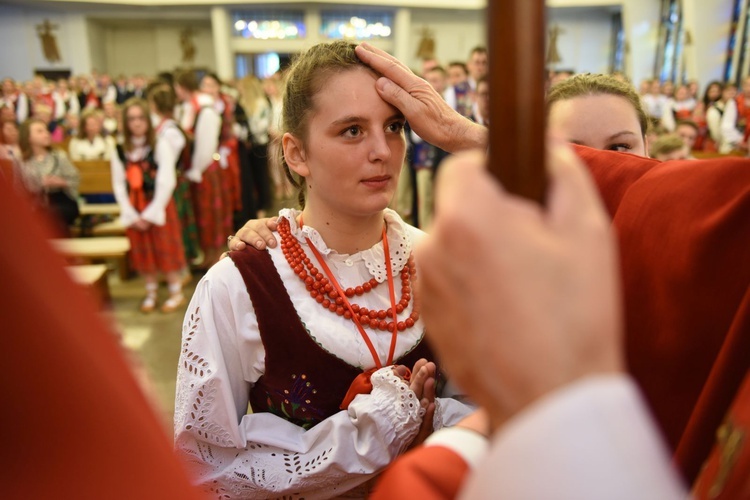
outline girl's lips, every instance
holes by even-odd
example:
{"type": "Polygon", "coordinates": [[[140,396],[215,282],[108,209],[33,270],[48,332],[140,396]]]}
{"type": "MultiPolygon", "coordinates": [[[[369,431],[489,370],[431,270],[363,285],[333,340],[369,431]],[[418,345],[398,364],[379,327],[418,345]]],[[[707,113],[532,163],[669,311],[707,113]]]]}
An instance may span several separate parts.
{"type": "Polygon", "coordinates": [[[392,177],[388,176],[375,176],[377,177],[373,177],[365,179],[361,182],[368,183],[378,183],[387,182],[392,177]]]}

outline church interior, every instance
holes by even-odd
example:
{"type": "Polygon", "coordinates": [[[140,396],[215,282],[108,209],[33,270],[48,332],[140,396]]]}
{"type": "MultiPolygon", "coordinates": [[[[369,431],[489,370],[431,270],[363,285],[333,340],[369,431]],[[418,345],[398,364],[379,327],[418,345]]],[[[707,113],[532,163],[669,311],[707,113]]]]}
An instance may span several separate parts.
{"type": "MultiPolygon", "coordinates": [[[[489,0],[296,1],[226,0],[217,3],[198,0],[0,0],[0,76],[3,80],[1,104],[12,118],[0,114],[0,161],[3,175],[17,191],[25,178],[14,170],[15,154],[27,160],[23,140],[30,141],[24,121],[42,120],[51,135],[50,151],[61,151],[76,170],[75,216],[61,230],[58,221],[30,235],[55,234],[50,244],[70,278],[54,275],[49,282],[73,286],[98,317],[95,327],[110,337],[119,348],[159,428],[171,440],[175,416],[178,365],[184,358],[191,327],[189,303],[208,270],[227,249],[227,242],[248,220],[274,216],[298,205],[297,195],[268,156],[257,171],[253,148],[270,148],[278,138],[284,74],[297,55],[317,44],[343,40],[368,44],[392,55],[415,74],[421,76],[461,114],[484,126],[489,124],[488,64],[493,78],[504,79],[504,57],[488,48],[488,37],[504,23],[487,15],[489,0]],[[228,96],[216,113],[227,127],[213,150],[216,162],[236,176],[219,189],[232,191],[234,207],[219,244],[189,252],[185,231],[183,266],[154,278],[133,269],[143,265],[132,255],[139,246],[126,230],[122,195],[134,204],[131,190],[118,193],[110,166],[128,162],[132,103],[163,85],[174,95],[183,75],[190,74],[205,94],[214,82],[217,94],[228,96]],[[94,141],[87,128],[94,121],[104,152],[92,152],[94,141]],[[268,114],[254,123],[257,98],[268,114]],[[20,140],[12,145],[6,122],[20,140]],[[236,154],[236,166],[222,164],[236,154]],[[75,141],[90,141],[75,148],[75,141]]],[[[576,75],[604,74],[629,87],[645,111],[644,156],[660,160],[748,158],[750,104],[734,104],[736,139],[721,126],[722,136],[715,136],[709,108],[719,101],[717,124],[727,114],[725,103],[750,96],[750,0],[546,0],[543,53],[545,91],[576,75]]],[[[390,208],[405,221],[429,233],[433,218],[433,157],[420,157],[425,141],[407,137],[409,152],[390,208]]],[[[732,455],[728,439],[744,439],[722,427],[727,471],[737,462],[750,467],[749,453],[732,455]]],[[[18,237],[25,231],[16,227],[14,207],[3,194],[4,225],[18,237]]],[[[740,348],[748,345],[748,325],[733,324],[740,348]]],[[[24,280],[11,261],[2,261],[3,276],[24,280]]],[[[747,353],[737,361],[739,373],[747,373],[747,353]]],[[[704,496],[700,498],[749,498],[747,489],[739,496],[704,496]]],[[[157,136],[166,117],[149,126],[157,136]]],[[[10,296],[15,284],[5,279],[3,287],[10,296]]],[[[112,429],[114,446],[126,446],[112,429]]],[[[191,132],[184,135],[197,148],[198,140],[191,132]]],[[[28,209],[31,221],[43,208],[28,209]]],[[[668,436],[669,445],[675,447],[679,436],[668,436]]],[[[141,108],[153,120],[155,108],[141,108]]],[[[747,272],[747,255],[738,275],[747,272]]],[[[78,304],[78,296],[59,300],[78,304]]],[[[720,355],[731,356],[725,343],[720,355]]],[[[22,255],[8,250],[7,259],[22,255]]],[[[54,378],[37,383],[55,384],[54,378]]]]}

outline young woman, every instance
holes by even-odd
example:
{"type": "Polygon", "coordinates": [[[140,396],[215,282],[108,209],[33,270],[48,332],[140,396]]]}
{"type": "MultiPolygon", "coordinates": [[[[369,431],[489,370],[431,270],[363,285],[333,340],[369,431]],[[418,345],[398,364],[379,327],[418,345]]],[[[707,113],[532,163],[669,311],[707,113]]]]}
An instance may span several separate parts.
{"type": "Polygon", "coordinates": [[[630,85],[603,74],[579,74],[551,87],[547,97],[548,122],[550,129],[562,133],[569,142],[599,149],[626,152],[646,157],[648,152],[646,137],[648,126],[648,118],[636,90],[630,85]]]}
{"type": "Polygon", "coordinates": [[[131,243],[131,261],[133,268],[145,277],[146,295],[139,308],[146,314],[157,307],[158,273],[164,273],[168,284],[169,296],[161,308],[163,312],[172,312],[179,308],[185,300],[182,291],[181,271],[186,267],[180,226],[172,195],[176,182],[175,168],[178,158],[173,145],[185,140],[178,130],[164,129],[166,122],[158,132],[160,139],[156,141],[156,134],[151,124],[148,105],[145,100],[134,98],[125,103],[123,108],[124,122],[124,144],[117,147],[117,153],[112,155],[111,164],[114,194],[121,211],[120,217],[131,243]]]}
{"type": "Polygon", "coordinates": [[[221,117],[221,130],[219,148],[222,183],[222,188],[230,193],[231,204],[225,208],[227,212],[227,217],[233,220],[233,213],[242,209],[241,200],[240,161],[238,149],[238,140],[233,130],[235,105],[231,97],[222,91],[222,83],[218,76],[212,73],[208,73],[200,80],[200,91],[210,96],[213,100],[215,110],[221,117]]]}
{"type": "Polygon", "coordinates": [[[78,201],[78,187],[80,175],[78,171],[70,162],[63,152],[51,149],[51,137],[46,123],[40,119],[32,118],[24,122],[19,131],[19,145],[22,153],[23,165],[21,170],[24,184],[28,191],[34,195],[38,195],[41,202],[50,208],[55,217],[60,234],[65,236],[69,234],[69,228],[75,221],[79,214],[78,201]]]}
{"type": "Polygon", "coordinates": [[[403,115],[380,98],[374,85],[378,76],[355,57],[354,45],[342,41],[315,46],[297,59],[288,76],[284,98],[280,155],[288,177],[300,182],[303,210],[283,209],[279,216],[278,246],[266,252],[252,249],[232,253],[209,270],[198,286],[186,315],[178,376],[175,417],[176,449],[192,468],[194,479],[208,490],[229,497],[262,498],[299,495],[308,498],[328,498],[342,495],[365,496],[366,483],[412,443],[422,428],[453,424],[469,410],[455,400],[434,399],[435,367],[424,339],[424,330],[411,288],[417,275],[410,252],[423,233],[405,223],[387,207],[393,195],[404,158],[403,115]],[[413,365],[411,380],[402,378],[413,365]]]}
{"type": "Polygon", "coordinates": [[[105,137],[102,131],[102,114],[97,110],[89,110],[83,112],[80,119],[79,128],[77,137],[71,139],[68,147],[70,156],[73,161],[109,160],[112,153],[115,148],[115,141],[110,137],[105,137]]]}
{"type": "Polygon", "coordinates": [[[156,128],[157,144],[161,147],[170,147],[172,155],[178,158],[176,166],[176,183],[173,193],[174,201],[182,232],[183,245],[186,259],[188,263],[199,256],[200,246],[197,226],[193,209],[190,182],[185,176],[185,169],[189,167],[189,157],[190,153],[184,131],[181,130],[174,119],[174,111],[176,103],[176,97],[172,88],[167,82],[151,86],[147,92],[149,106],[151,111],[152,123],[156,128]]]}

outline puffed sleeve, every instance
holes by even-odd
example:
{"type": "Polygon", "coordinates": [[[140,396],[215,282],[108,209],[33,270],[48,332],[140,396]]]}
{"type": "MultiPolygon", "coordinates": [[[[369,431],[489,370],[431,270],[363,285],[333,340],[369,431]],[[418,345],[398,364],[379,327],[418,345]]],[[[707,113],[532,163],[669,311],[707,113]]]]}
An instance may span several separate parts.
{"type": "Polygon", "coordinates": [[[155,182],[155,190],[153,198],[143,211],[140,217],[156,225],[161,226],[165,224],[166,216],[166,207],[171,199],[176,183],[176,164],[185,142],[181,133],[175,128],[169,128],[158,138],[155,149],[154,157],[158,167],[155,182]]]}
{"type": "Polygon", "coordinates": [[[112,151],[110,158],[110,162],[113,188],[113,192],[120,209],[120,221],[124,227],[129,227],[139,219],[139,214],[130,202],[127,190],[127,186],[124,166],[116,151],[112,151]]]}
{"type": "Polygon", "coordinates": [[[340,411],[307,431],[271,413],[247,414],[249,391],[263,372],[264,352],[253,309],[241,276],[230,259],[224,259],[212,268],[199,284],[187,312],[183,328],[182,349],[178,370],[175,412],[175,442],[177,451],[187,464],[194,481],[207,490],[227,498],[263,498],[298,495],[307,498],[329,498],[345,492],[365,482],[402,452],[418,431],[423,412],[415,395],[390,368],[383,368],[372,375],[372,394],[357,396],[346,411],[340,411]]]}
{"type": "Polygon", "coordinates": [[[190,170],[186,174],[187,178],[194,182],[200,182],[202,178],[202,174],[211,164],[213,160],[213,155],[217,153],[219,145],[219,137],[221,125],[221,116],[212,108],[207,106],[202,108],[198,115],[194,132],[195,140],[190,170]]]}

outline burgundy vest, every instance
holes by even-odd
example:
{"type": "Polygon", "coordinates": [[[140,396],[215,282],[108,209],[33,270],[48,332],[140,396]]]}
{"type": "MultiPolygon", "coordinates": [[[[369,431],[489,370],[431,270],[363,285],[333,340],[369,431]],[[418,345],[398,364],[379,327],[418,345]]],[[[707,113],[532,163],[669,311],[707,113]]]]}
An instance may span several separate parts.
{"type": "MultiPolygon", "coordinates": [[[[266,370],[250,391],[250,405],[254,413],[270,412],[307,430],[332,415],[340,411],[339,407],[354,378],[363,372],[363,368],[353,366],[325,350],[313,340],[300,319],[268,252],[248,247],[242,251],[234,251],[229,254],[244,280],[255,312],[265,353],[266,370]]],[[[393,363],[411,367],[421,358],[436,361],[424,338],[415,348],[393,363]]],[[[333,314],[322,309],[320,314],[333,314]]],[[[352,323],[353,335],[357,331],[352,323]]]]}

